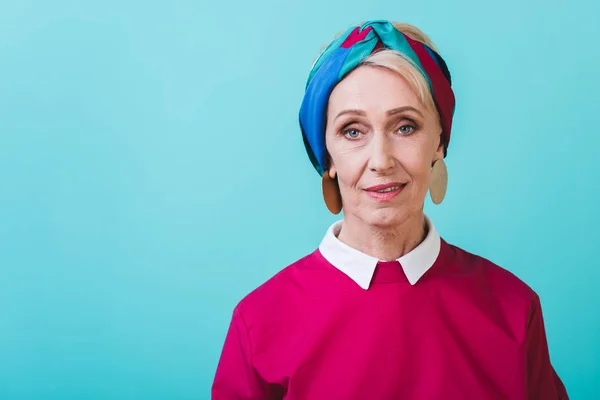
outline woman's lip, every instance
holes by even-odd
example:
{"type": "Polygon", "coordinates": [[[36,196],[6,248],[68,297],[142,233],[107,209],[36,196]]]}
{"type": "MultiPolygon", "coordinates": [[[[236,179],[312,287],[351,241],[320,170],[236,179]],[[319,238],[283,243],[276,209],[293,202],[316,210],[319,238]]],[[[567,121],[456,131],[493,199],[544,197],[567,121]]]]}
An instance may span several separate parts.
{"type": "Polygon", "coordinates": [[[382,202],[386,202],[390,201],[403,191],[406,185],[407,184],[394,184],[392,185],[380,185],[381,188],[373,190],[372,188],[366,189],[365,192],[372,198],[378,201],[382,202]],[[385,192],[380,192],[375,190],[380,190],[390,188],[395,186],[398,188],[385,192]]]}
{"type": "Polygon", "coordinates": [[[406,185],[403,183],[397,182],[393,182],[388,184],[383,184],[370,187],[365,189],[367,191],[375,191],[387,189],[395,186],[399,186],[402,187],[406,185]]]}

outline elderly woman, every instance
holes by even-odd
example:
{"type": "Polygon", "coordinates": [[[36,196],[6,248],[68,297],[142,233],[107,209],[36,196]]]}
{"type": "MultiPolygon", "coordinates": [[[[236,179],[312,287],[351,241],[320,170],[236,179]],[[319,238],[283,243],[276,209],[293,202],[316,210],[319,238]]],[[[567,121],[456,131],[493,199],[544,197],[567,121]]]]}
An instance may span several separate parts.
{"type": "Polygon", "coordinates": [[[335,215],[343,210],[343,220],[331,225],[317,250],[282,270],[243,299],[235,308],[212,388],[213,399],[370,399],[568,399],[564,386],[551,365],[540,303],[535,292],[507,270],[444,241],[423,211],[426,194],[438,205],[446,193],[447,173],[444,161],[449,144],[455,102],[448,67],[427,36],[413,26],[385,21],[371,21],[346,31],[329,45],[312,66],[300,112],[300,123],[308,156],[321,176],[325,204],[335,215]]]}

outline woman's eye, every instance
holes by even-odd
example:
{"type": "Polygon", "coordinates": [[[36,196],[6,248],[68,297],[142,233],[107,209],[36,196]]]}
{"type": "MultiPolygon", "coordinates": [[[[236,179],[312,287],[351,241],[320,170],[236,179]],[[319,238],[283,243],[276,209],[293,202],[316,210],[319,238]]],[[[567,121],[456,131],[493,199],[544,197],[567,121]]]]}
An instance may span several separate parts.
{"type": "Polygon", "coordinates": [[[403,135],[408,135],[414,132],[415,128],[413,126],[409,125],[402,125],[398,130],[399,133],[403,135]]]}
{"type": "Polygon", "coordinates": [[[350,139],[356,139],[360,137],[361,133],[361,132],[355,129],[349,129],[344,131],[344,136],[345,136],[350,139]]]}

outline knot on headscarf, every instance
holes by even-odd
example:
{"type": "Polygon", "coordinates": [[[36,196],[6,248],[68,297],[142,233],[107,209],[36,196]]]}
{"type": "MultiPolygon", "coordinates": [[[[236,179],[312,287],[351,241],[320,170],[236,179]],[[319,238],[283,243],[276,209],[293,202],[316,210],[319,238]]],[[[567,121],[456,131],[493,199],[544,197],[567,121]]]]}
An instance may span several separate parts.
{"type": "Polygon", "coordinates": [[[315,62],[309,74],[299,115],[300,125],[306,150],[315,169],[322,175],[327,169],[327,153],[325,145],[326,111],[330,95],[334,87],[350,72],[374,52],[380,49],[390,49],[398,52],[409,59],[425,79],[428,85],[440,117],[442,128],[442,136],[445,153],[450,141],[450,135],[455,105],[455,99],[451,84],[451,78],[446,64],[439,54],[421,42],[412,39],[398,30],[388,21],[370,21],[358,26],[350,28],[330,44],[326,48],[315,62]]]}

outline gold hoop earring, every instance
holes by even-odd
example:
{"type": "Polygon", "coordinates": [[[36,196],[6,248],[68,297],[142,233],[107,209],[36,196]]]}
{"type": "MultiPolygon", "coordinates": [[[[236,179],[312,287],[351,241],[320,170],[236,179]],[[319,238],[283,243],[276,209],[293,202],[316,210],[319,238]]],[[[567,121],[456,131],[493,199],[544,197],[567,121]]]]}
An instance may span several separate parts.
{"type": "Polygon", "coordinates": [[[342,209],[342,201],[338,183],[336,178],[330,178],[329,171],[325,171],[322,177],[322,191],[324,200],[326,205],[328,209],[331,213],[336,215],[340,213],[342,209]]]}
{"type": "Polygon", "coordinates": [[[434,204],[438,205],[441,204],[445,197],[447,189],[448,183],[448,174],[446,165],[443,159],[439,159],[433,164],[431,172],[430,183],[430,196],[434,204]]]}

